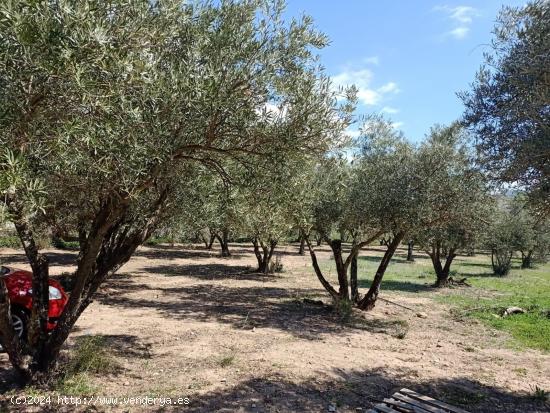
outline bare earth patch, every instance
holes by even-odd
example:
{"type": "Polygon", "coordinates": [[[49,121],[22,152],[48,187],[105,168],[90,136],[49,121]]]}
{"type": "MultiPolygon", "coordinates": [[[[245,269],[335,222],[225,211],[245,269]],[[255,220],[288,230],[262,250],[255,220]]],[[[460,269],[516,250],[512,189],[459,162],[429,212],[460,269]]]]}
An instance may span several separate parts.
{"type": "MultiPolygon", "coordinates": [[[[117,374],[92,378],[98,389],[96,396],[111,397],[118,396],[189,397],[190,405],[181,407],[110,406],[80,407],[81,411],[299,412],[335,410],[341,412],[365,411],[375,402],[404,387],[462,406],[473,412],[547,412],[548,406],[531,398],[535,387],[550,390],[550,355],[534,350],[517,351],[506,349],[504,333],[489,329],[475,320],[459,321],[449,315],[449,308],[423,295],[403,294],[398,291],[383,291],[381,296],[414,309],[410,311],[381,301],[372,313],[355,313],[348,323],[342,324],[329,307],[304,302],[303,298],[328,301],[311,269],[309,256],[299,256],[295,245],[279,249],[286,272],[273,276],[254,275],[255,256],[248,245],[234,244],[231,258],[220,258],[217,252],[192,247],[174,246],[142,247],[127,265],[108,282],[97,299],[83,314],[67,346],[72,347],[83,335],[103,335],[111,353],[121,365],[117,374]],[[426,313],[427,318],[417,317],[418,312],[426,313]]],[[[14,389],[6,355],[0,354],[0,389],[7,395],[26,395],[25,390],[14,389]]],[[[52,275],[72,270],[67,265],[69,252],[51,250],[52,275]]],[[[3,249],[0,254],[5,265],[28,268],[20,251],[3,249]]],[[[28,408],[12,406],[5,395],[2,407],[11,411],[44,411],[44,407],[28,408]]],[[[61,407],[52,404],[49,411],[75,411],[74,406],[61,407]]],[[[321,246],[320,258],[329,260],[328,248],[321,246]]]]}

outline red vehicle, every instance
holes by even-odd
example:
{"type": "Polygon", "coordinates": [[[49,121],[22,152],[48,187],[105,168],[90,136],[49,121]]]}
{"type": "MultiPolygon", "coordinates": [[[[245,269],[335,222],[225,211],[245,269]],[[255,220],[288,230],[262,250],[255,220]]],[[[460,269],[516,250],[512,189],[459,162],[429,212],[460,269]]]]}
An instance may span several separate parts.
{"type": "MultiPolygon", "coordinates": [[[[27,326],[32,307],[32,273],[28,271],[2,266],[0,266],[0,277],[3,278],[8,291],[11,308],[13,326],[15,331],[20,338],[26,338],[27,326]]],[[[57,281],[49,279],[49,305],[47,329],[50,331],[54,329],[59,318],[63,311],[68,299],[66,294],[61,285],[57,281]]]]}

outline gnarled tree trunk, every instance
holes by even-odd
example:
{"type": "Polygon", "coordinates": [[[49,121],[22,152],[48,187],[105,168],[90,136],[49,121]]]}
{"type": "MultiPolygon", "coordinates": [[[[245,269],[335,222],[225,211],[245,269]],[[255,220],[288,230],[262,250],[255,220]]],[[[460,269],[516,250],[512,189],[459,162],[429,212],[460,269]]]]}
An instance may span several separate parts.
{"type": "Polygon", "coordinates": [[[277,242],[273,240],[270,240],[269,244],[266,244],[256,238],[253,241],[254,248],[254,252],[257,259],[258,265],[257,272],[262,273],[267,275],[271,269],[271,262],[272,258],[277,242]]]}
{"type": "Polygon", "coordinates": [[[218,240],[220,244],[221,248],[221,253],[222,257],[227,257],[231,256],[229,249],[229,243],[228,239],[229,235],[229,230],[224,228],[221,232],[221,237],[219,233],[216,233],[216,237],[218,240]]]}
{"type": "Polygon", "coordinates": [[[353,244],[350,252],[345,260],[343,258],[342,240],[332,240],[325,236],[325,241],[330,246],[333,253],[336,269],[339,287],[337,291],[324,276],[319,266],[315,252],[308,237],[305,237],[312,261],[315,272],[318,278],[323,286],[337,304],[343,301],[354,302],[359,303],[359,297],[357,275],[357,257],[361,248],[369,244],[380,236],[381,231],[369,239],[362,242],[353,244]],[[351,268],[351,274],[350,281],[348,281],[348,268],[351,268]]]}
{"type": "Polygon", "coordinates": [[[523,269],[532,268],[533,264],[532,262],[533,250],[528,250],[527,252],[521,251],[522,257],[522,263],[521,268],[523,269]]]}
{"type": "Polygon", "coordinates": [[[216,238],[215,234],[209,230],[208,231],[208,235],[203,232],[203,230],[199,231],[199,236],[205,245],[206,250],[211,250],[214,242],[216,238]]]}
{"type": "Polygon", "coordinates": [[[446,250],[444,254],[442,254],[441,241],[437,241],[432,244],[432,250],[427,252],[431,259],[436,275],[436,280],[435,287],[443,287],[447,285],[449,280],[450,268],[453,261],[456,256],[456,247],[451,247],[446,250]],[[446,259],[445,260],[444,264],[442,264],[442,258],[446,259]]]}
{"type": "MultiPolygon", "coordinates": [[[[0,342],[7,352],[12,364],[24,382],[41,382],[48,379],[56,364],[62,347],[79,317],[91,302],[95,293],[107,276],[115,272],[128,261],[138,246],[148,239],[157,226],[162,207],[166,199],[168,190],[164,190],[144,215],[144,221],[136,221],[127,215],[129,199],[121,196],[114,196],[102,202],[88,228],[84,225],[79,225],[80,249],[76,264],[77,268],[74,275],[75,283],[66,306],[54,330],[48,335],[46,328],[49,299],[49,278],[47,257],[38,252],[31,229],[23,218],[16,218],[15,226],[32,269],[33,305],[28,331],[28,345],[22,345],[12,332],[11,315],[4,284],[0,284],[0,327],[3,332],[0,338],[0,342]]],[[[10,210],[15,214],[19,213],[15,205],[11,203],[10,210]]]]}
{"type": "Polygon", "coordinates": [[[399,232],[391,239],[376,272],[372,283],[367,293],[357,304],[358,308],[365,310],[370,310],[375,306],[379,293],[382,280],[386,270],[396,250],[405,234],[404,232],[399,232]]]}
{"type": "Polygon", "coordinates": [[[301,233],[299,240],[300,243],[299,248],[299,255],[305,255],[305,237],[301,233]]]}

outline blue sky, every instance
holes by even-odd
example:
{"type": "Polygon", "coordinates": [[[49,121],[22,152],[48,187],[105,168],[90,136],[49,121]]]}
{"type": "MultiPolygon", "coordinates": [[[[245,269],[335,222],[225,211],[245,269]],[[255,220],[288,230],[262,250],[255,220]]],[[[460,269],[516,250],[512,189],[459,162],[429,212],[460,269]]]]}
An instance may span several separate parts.
{"type": "Polygon", "coordinates": [[[400,0],[287,0],[287,11],[290,16],[298,16],[305,13],[313,17],[317,27],[331,38],[331,44],[320,52],[322,63],[337,84],[356,84],[359,88],[359,113],[385,112],[405,134],[409,140],[420,141],[434,123],[448,123],[460,117],[463,109],[460,99],[456,96],[456,92],[468,89],[482,61],[482,55],[492,37],[491,33],[498,12],[503,5],[520,6],[526,1],[502,0],[464,1],[400,0]]]}

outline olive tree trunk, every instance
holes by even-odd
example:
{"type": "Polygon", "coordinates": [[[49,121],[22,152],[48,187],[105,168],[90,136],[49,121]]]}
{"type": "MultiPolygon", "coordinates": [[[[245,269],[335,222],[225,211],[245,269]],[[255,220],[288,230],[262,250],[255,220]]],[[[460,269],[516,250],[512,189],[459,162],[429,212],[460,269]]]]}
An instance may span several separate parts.
{"type": "Polygon", "coordinates": [[[407,256],[406,261],[410,262],[414,262],[414,258],[413,251],[414,242],[412,240],[407,243],[407,256]]]}
{"type": "Polygon", "coordinates": [[[101,202],[90,225],[86,229],[84,224],[79,225],[80,250],[76,262],[75,283],[66,306],[54,330],[49,335],[46,328],[49,299],[49,265],[47,257],[38,251],[33,233],[16,203],[12,202],[7,204],[11,213],[15,216],[15,227],[32,270],[32,295],[33,303],[26,340],[20,341],[13,333],[10,308],[5,285],[0,282],[0,343],[6,350],[11,363],[24,383],[47,381],[55,367],[62,347],[79,317],[92,301],[93,297],[106,278],[115,272],[128,261],[139,245],[149,238],[157,225],[167,194],[167,190],[161,193],[159,197],[144,214],[144,220],[135,221],[128,215],[129,199],[121,196],[114,196],[101,202]]]}
{"type": "Polygon", "coordinates": [[[305,255],[305,238],[302,233],[300,236],[299,243],[300,241],[299,250],[299,255],[305,255]]]}
{"type": "Polygon", "coordinates": [[[493,248],[491,252],[491,260],[493,271],[495,275],[503,276],[507,275],[511,268],[511,262],[513,251],[506,249],[497,249],[493,248]]]}
{"type": "Polygon", "coordinates": [[[435,287],[443,287],[447,285],[449,281],[450,268],[453,261],[456,256],[456,247],[451,247],[446,251],[442,254],[441,242],[438,241],[433,243],[432,250],[427,252],[432,262],[436,276],[436,280],[435,287]],[[444,263],[442,263],[442,259],[444,259],[444,263]]]}
{"type": "Polygon", "coordinates": [[[259,238],[254,238],[253,242],[254,248],[254,252],[257,259],[258,265],[257,272],[268,275],[271,271],[271,263],[273,255],[277,242],[273,240],[270,240],[268,245],[257,239],[259,238]]]}
{"type": "Polygon", "coordinates": [[[221,235],[218,233],[215,235],[219,242],[221,247],[221,253],[222,257],[227,257],[231,256],[229,248],[229,240],[228,242],[229,235],[229,231],[228,229],[224,229],[221,231],[221,235]]]}
{"type": "Polygon", "coordinates": [[[324,276],[320,268],[315,251],[307,235],[305,238],[310,254],[316,275],[325,289],[330,295],[337,305],[342,301],[353,302],[359,303],[359,297],[357,277],[357,256],[361,248],[369,244],[380,236],[381,231],[365,241],[354,243],[346,259],[343,258],[342,240],[332,240],[327,237],[324,238],[325,242],[329,245],[332,251],[335,264],[338,282],[338,290],[336,290],[324,276]],[[348,281],[348,271],[351,267],[351,275],[348,281]]]}
{"type": "Polygon", "coordinates": [[[521,251],[522,259],[521,269],[533,268],[532,258],[534,251],[532,250],[528,250],[527,252],[521,251]]]}
{"type": "Polygon", "coordinates": [[[389,243],[382,259],[380,262],[371,285],[367,293],[357,304],[358,308],[365,310],[370,310],[374,308],[378,297],[382,280],[386,270],[396,250],[405,234],[403,231],[395,234],[389,243]]]}

